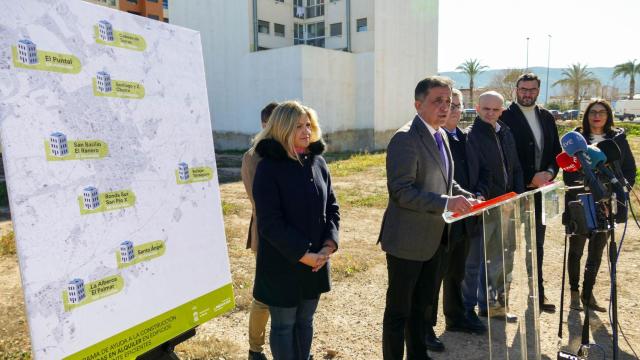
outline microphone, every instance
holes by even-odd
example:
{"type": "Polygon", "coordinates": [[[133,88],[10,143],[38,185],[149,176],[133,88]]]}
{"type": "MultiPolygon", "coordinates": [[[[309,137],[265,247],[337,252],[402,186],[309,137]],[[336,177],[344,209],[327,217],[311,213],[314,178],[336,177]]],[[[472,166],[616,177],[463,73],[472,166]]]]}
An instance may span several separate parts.
{"type": "Polygon", "coordinates": [[[621,152],[618,145],[616,144],[614,140],[606,139],[599,142],[597,146],[605,155],[607,159],[607,163],[612,165],[616,175],[618,179],[624,186],[630,192],[631,187],[627,180],[624,176],[622,172],[620,164],[621,156],[621,152]]]}
{"type": "Polygon", "coordinates": [[[581,165],[577,158],[569,155],[564,151],[556,156],[556,162],[559,167],[564,171],[570,173],[579,171],[581,169],[581,165]]]}
{"type": "Polygon", "coordinates": [[[594,174],[591,167],[591,161],[587,154],[587,143],[583,136],[579,132],[573,131],[564,135],[561,140],[561,145],[563,149],[568,155],[577,157],[582,167],[583,172],[585,175],[585,183],[591,190],[596,201],[598,201],[605,198],[606,190],[602,184],[598,180],[594,174]]]}
{"type": "Polygon", "coordinates": [[[597,147],[593,145],[589,145],[587,148],[587,154],[591,161],[591,165],[596,167],[597,171],[607,177],[611,183],[616,189],[620,191],[624,191],[622,185],[612,171],[608,169],[605,165],[607,158],[603,152],[597,147]]]}

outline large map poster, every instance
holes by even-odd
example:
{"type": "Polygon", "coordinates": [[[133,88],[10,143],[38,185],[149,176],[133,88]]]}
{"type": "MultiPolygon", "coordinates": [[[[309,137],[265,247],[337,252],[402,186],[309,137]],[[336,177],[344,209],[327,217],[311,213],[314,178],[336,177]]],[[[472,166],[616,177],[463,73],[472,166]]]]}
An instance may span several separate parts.
{"type": "Polygon", "coordinates": [[[0,2],[0,122],[2,148],[33,351],[36,359],[128,359],[142,353],[234,307],[210,121],[200,36],[198,32],[76,0],[22,0],[0,2]]]}

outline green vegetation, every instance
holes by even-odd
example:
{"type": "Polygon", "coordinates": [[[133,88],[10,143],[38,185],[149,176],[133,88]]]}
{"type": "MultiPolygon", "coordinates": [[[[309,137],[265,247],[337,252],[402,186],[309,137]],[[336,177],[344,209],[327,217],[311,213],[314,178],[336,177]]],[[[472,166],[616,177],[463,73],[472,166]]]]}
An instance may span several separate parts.
{"type": "Polygon", "coordinates": [[[334,190],[336,193],[338,204],[342,207],[349,208],[354,207],[377,208],[385,208],[387,204],[388,198],[386,191],[374,191],[367,194],[361,187],[356,187],[352,188],[343,188],[334,190]]]}
{"type": "Polygon", "coordinates": [[[240,205],[223,200],[222,203],[222,207],[223,215],[227,216],[230,215],[236,215],[240,213],[241,207],[240,205]]]}
{"type": "Polygon", "coordinates": [[[4,233],[0,239],[0,255],[11,255],[16,254],[16,251],[15,236],[13,231],[8,232],[10,233],[5,234],[4,233]]]}
{"type": "Polygon", "coordinates": [[[332,277],[336,279],[336,280],[352,276],[360,272],[364,272],[369,268],[369,264],[370,258],[363,256],[354,256],[348,253],[344,254],[337,254],[331,258],[331,271],[332,277]]]}
{"type": "Polygon", "coordinates": [[[343,177],[356,174],[367,170],[373,167],[380,167],[384,168],[385,164],[386,153],[374,153],[372,154],[366,153],[347,154],[346,157],[341,159],[335,155],[327,156],[329,163],[329,167],[332,177],[343,177]],[[331,161],[332,158],[336,158],[340,160],[331,161]]]}

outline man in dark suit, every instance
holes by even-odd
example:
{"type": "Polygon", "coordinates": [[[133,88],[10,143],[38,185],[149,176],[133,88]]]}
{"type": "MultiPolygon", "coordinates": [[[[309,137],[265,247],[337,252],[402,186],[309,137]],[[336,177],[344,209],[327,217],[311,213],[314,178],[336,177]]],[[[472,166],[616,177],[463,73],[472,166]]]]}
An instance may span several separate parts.
{"type": "Polygon", "coordinates": [[[464,190],[453,180],[454,166],[444,131],[441,127],[448,117],[451,103],[451,83],[449,79],[433,75],[419,82],[415,90],[415,105],[417,115],[395,133],[388,145],[386,163],[389,202],[383,218],[379,242],[386,253],[388,273],[388,285],[383,323],[383,356],[385,360],[403,360],[405,341],[408,360],[429,359],[424,341],[427,306],[432,305],[436,284],[436,277],[441,255],[447,245],[448,232],[441,214],[446,211],[467,212],[475,201],[470,193],[464,190]]]}
{"type": "MultiPolygon", "coordinates": [[[[523,193],[525,189],[521,167],[518,157],[514,138],[508,127],[499,118],[504,109],[504,97],[495,91],[488,91],[480,95],[477,107],[478,114],[467,134],[467,147],[470,189],[481,199],[491,199],[510,192],[523,193]]],[[[481,305],[486,305],[485,299],[477,299],[480,315],[502,317],[509,321],[518,320],[507,312],[509,286],[513,264],[513,255],[516,246],[515,229],[511,221],[504,217],[514,208],[506,207],[498,211],[486,212],[474,234],[474,240],[485,244],[484,254],[475,254],[481,259],[473,259],[469,262],[479,265],[480,276],[485,277],[485,269],[488,290],[479,296],[485,297],[489,294],[489,309],[483,309],[481,305]],[[479,260],[484,258],[486,253],[486,263],[479,260]]],[[[470,295],[473,302],[473,294],[465,293],[470,295]]]]}
{"type": "MultiPolygon", "coordinates": [[[[520,76],[516,84],[516,102],[512,103],[502,114],[501,119],[511,130],[516,141],[518,155],[523,171],[523,178],[525,186],[530,189],[535,189],[554,179],[559,171],[554,158],[562,151],[554,116],[547,110],[537,105],[536,102],[540,87],[541,80],[534,73],[528,73],[520,76]]],[[[549,302],[545,295],[543,281],[543,267],[545,228],[541,221],[541,196],[539,192],[535,197],[536,242],[538,273],[539,303],[540,311],[555,312],[555,305],[549,302]]]]}
{"type": "MultiPolygon", "coordinates": [[[[473,217],[451,224],[448,247],[443,255],[437,279],[437,283],[432,306],[427,318],[425,343],[428,349],[434,351],[444,351],[444,345],[436,335],[433,329],[437,324],[438,301],[440,286],[443,286],[443,310],[445,317],[447,331],[456,332],[467,332],[481,334],[486,331],[486,327],[478,318],[474,312],[469,313],[464,309],[461,286],[465,275],[465,263],[469,248],[469,237],[477,219],[473,217]]],[[[446,133],[454,164],[454,179],[458,185],[465,189],[470,188],[465,145],[467,135],[458,126],[461,115],[463,100],[463,96],[459,89],[452,89],[452,100],[450,114],[443,127],[446,133]]]]}

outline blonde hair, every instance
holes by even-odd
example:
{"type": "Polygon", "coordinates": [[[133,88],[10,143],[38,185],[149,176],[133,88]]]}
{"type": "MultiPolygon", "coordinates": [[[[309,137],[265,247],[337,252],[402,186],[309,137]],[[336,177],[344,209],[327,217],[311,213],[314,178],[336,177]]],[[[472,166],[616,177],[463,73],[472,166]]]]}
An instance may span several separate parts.
{"type": "Polygon", "coordinates": [[[321,140],[321,132],[316,111],[311,108],[305,106],[296,101],[286,101],[279,104],[273,111],[266,126],[261,132],[257,134],[252,143],[253,145],[251,150],[255,152],[255,148],[260,141],[264,139],[273,139],[281,144],[291,159],[299,160],[294,147],[294,142],[295,132],[299,119],[303,116],[307,116],[310,122],[311,130],[310,142],[312,143],[321,140]]]}

